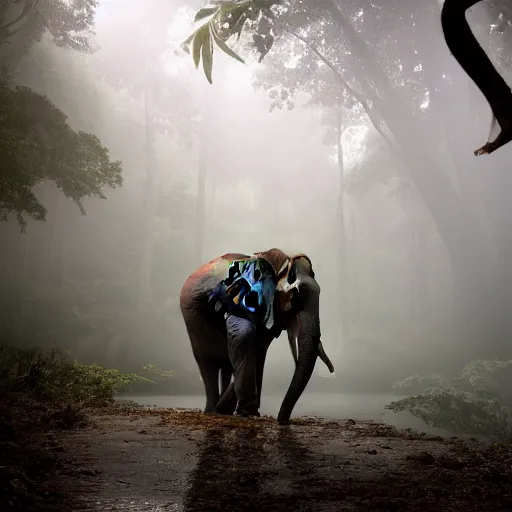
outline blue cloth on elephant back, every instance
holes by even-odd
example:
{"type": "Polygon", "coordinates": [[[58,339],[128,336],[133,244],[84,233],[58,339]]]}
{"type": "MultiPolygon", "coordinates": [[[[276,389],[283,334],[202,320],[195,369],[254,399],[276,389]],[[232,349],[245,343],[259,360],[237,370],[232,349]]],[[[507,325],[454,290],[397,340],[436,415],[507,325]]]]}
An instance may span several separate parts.
{"type": "Polygon", "coordinates": [[[273,308],[274,296],[277,284],[274,270],[267,261],[261,258],[252,258],[250,259],[233,261],[229,267],[227,277],[219,283],[209,296],[209,301],[219,300],[226,308],[229,313],[238,316],[246,316],[255,323],[264,324],[267,329],[271,329],[274,323],[273,308]]]}

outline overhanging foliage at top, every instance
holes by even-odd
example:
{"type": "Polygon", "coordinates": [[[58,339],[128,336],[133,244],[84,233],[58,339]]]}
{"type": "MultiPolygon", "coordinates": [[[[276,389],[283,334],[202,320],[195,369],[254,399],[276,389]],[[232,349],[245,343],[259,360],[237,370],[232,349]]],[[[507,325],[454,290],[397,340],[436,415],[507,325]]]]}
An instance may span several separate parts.
{"type": "Polygon", "coordinates": [[[274,0],[214,0],[197,12],[193,22],[203,22],[187,39],[182,46],[189,54],[191,49],[194,62],[197,69],[202,59],[203,69],[208,81],[212,84],[213,42],[226,54],[240,62],[246,63],[226,42],[234,36],[238,42],[246,24],[254,30],[253,37],[253,44],[260,56],[260,62],[270,50],[275,40],[271,30],[275,19],[274,7],[282,2],[274,0]]]}

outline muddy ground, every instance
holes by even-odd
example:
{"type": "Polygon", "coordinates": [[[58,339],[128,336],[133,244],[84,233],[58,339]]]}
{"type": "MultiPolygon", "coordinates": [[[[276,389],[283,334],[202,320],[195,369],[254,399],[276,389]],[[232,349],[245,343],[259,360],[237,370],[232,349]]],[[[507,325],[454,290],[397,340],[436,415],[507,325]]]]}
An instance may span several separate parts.
{"type": "Polygon", "coordinates": [[[196,411],[161,409],[120,409],[88,412],[88,419],[73,409],[49,409],[18,415],[18,422],[13,425],[12,410],[17,406],[21,412],[28,404],[11,406],[11,417],[4,416],[0,423],[0,510],[47,511],[250,511],[437,511],[512,511],[512,448],[462,440],[436,437],[398,430],[380,423],[310,419],[295,420],[291,426],[281,427],[271,417],[252,420],[205,416],[196,411]]]}

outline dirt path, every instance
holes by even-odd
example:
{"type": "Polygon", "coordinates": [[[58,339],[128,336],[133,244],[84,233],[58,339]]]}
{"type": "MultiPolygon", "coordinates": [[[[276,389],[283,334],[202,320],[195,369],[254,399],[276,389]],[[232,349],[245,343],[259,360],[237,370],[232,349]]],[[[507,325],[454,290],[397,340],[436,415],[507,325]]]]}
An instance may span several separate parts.
{"type": "Polygon", "coordinates": [[[301,420],[288,427],[280,427],[271,419],[247,420],[231,418],[206,417],[196,412],[155,409],[134,411],[113,415],[95,415],[89,428],[66,433],[60,439],[64,457],[73,463],[53,482],[57,488],[73,498],[75,511],[250,511],[395,511],[480,511],[490,512],[512,510],[512,450],[501,447],[486,447],[477,443],[421,435],[370,422],[301,420]]]}

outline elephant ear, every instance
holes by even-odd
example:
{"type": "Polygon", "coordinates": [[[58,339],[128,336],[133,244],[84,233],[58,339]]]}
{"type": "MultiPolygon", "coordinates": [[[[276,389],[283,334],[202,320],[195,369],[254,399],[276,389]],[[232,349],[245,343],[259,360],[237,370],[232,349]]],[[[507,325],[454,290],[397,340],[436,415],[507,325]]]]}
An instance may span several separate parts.
{"type": "Polygon", "coordinates": [[[287,312],[293,310],[293,298],[299,291],[301,284],[300,276],[308,275],[314,279],[314,274],[310,260],[305,254],[299,254],[288,259],[282,266],[277,276],[277,284],[276,291],[279,296],[279,306],[282,311],[287,312]]]}
{"type": "Polygon", "coordinates": [[[296,366],[298,361],[298,352],[297,341],[298,335],[300,328],[300,324],[299,315],[295,315],[289,322],[287,328],[288,339],[293,358],[296,366]]]}
{"type": "Polygon", "coordinates": [[[297,304],[294,298],[299,292],[301,284],[299,275],[307,275],[314,277],[311,263],[308,257],[303,254],[299,254],[290,258],[282,265],[277,278],[278,282],[276,292],[278,306],[287,318],[286,322],[287,328],[288,339],[293,358],[296,365],[298,361],[298,335],[300,331],[300,318],[297,309],[297,304]]]}

